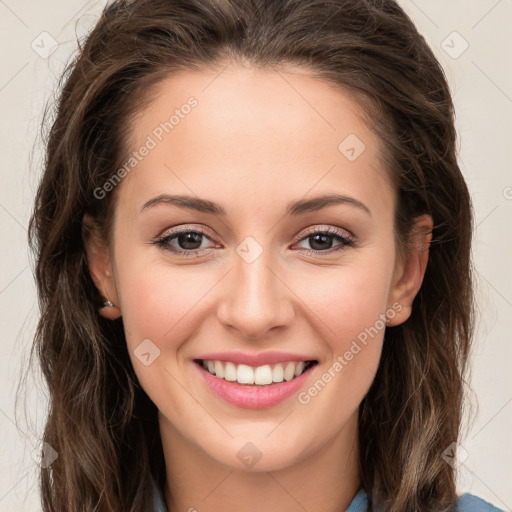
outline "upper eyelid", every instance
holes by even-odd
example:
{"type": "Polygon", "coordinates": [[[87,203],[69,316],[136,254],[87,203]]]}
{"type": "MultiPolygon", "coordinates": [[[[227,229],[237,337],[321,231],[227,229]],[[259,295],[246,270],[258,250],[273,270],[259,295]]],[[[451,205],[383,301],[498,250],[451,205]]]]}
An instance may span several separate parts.
{"type": "Polygon", "coordinates": [[[208,231],[203,228],[195,227],[189,227],[185,226],[183,227],[179,227],[173,228],[169,230],[164,230],[162,234],[157,236],[157,239],[168,238],[173,238],[178,235],[184,233],[193,232],[197,232],[203,235],[213,241],[214,237],[210,235],[208,231]]]}
{"type": "Polygon", "coordinates": [[[297,240],[301,240],[307,236],[311,234],[318,233],[327,233],[333,235],[343,236],[344,233],[346,233],[346,238],[355,239],[355,235],[350,231],[345,228],[334,227],[330,226],[325,227],[321,227],[321,225],[310,228],[308,228],[297,240]]]}

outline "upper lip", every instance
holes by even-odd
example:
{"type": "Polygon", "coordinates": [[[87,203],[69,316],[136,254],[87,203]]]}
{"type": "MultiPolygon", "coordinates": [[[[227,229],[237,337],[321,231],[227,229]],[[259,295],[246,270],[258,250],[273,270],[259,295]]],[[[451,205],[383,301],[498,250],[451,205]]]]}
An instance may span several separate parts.
{"type": "Polygon", "coordinates": [[[236,364],[243,364],[255,367],[271,364],[286,362],[315,361],[315,358],[293,353],[273,351],[256,353],[232,352],[207,353],[198,356],[194,359],[198,359],[214,361],[232,362],[236,364]]]}

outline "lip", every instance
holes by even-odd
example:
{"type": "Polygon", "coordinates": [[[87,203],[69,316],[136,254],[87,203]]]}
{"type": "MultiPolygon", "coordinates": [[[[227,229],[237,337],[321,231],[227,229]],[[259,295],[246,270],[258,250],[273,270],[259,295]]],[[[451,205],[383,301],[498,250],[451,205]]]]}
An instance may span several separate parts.
{"type": "Polygon", "coordinates": [[[193,361],[193,365],[197,370],[211,391],[228,403],[241,408],[256,409],[270,408],[279,404],[291,396],[297,393],[305,384],[318,364],[312,365],[304,371],[301,375],[290,380],[263,386],[238,384],[238,382],[232,382],[212,375],[199,364],[193,361]]]}
{"type": "Polygon", "coordinates": [[[254,353],[232,352],[228,352],[210,353],[199,355],[193,359],[199,359],[215,361],[232,362],[236,364],[243,364],[254,367],[262,366],[268,364],[273,364],[285,362],[295,362],[317,360],[315,357],[310,357],[302,355],[291,353],[275,351],[271,351],[267,352],[254,353]]]}

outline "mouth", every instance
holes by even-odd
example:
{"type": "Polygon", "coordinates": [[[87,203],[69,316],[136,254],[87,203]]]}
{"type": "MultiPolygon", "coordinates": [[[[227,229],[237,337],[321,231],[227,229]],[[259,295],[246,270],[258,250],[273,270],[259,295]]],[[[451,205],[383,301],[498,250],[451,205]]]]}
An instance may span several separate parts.
{"type": "Polygon", "coordinates": [[[312,367],[318,364],[318,360],[298,361],[289,361],[271,364],[266,364],[261,366],[255,367],[244,364],[237,364],[233,362],[227,361],[200,359],[194,359],[194,363],[210,374],[218,379],[247,386],[258,387],[272,386],[279,383],[291,381],[301,376],[312,367]]]}

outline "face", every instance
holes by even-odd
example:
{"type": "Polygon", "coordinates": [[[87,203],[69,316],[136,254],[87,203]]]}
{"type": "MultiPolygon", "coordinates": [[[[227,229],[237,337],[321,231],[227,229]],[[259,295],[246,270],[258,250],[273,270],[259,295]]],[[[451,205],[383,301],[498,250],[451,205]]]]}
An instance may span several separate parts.
{"type": "Polygon", "coordinates": [[[382,348],[386,317],[390,326],[405,321],[425,268],[425,254],[402,261],[397,256],[393,223],[396,195],[379,155],[379,141],[364,122],[358,105],[350,96],[296,68],[263,71],[230,65],[223,71],[182,72],[160,83],[153,102],[133,121],[128,150],[137,153],[114,193],[118,194],[110,251],[97,242],[88,241],[88,257],[92,275],[101,291],[120,308],[102,313],[110,318],[122,315],[131,361],[142,386],[159,411],[163,439],[229,467],[262,471],[284,468],[300,462],[334,443],[347,444],[357,433],[357,409],[374,378],[382,348]],[[197,360],[204,360],[214,376],[197,360]]]}

